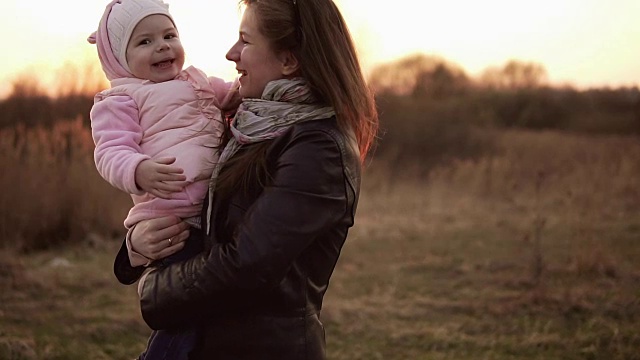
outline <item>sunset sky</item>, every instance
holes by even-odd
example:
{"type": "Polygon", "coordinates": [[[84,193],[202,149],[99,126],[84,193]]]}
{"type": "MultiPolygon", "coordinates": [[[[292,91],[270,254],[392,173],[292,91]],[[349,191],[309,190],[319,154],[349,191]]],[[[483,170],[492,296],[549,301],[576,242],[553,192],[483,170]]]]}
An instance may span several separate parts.
{"type": "MultiPolygon", "coordinates": [[[[406,55],[419,52],[444,58],[462,67],[472,77],[491,66],[500,66],[511,59],[540,63],[546,68],[549,79],[553,84],[570,84],[578,87],[607,86],[640,86],[640,0],[540,0],[533,2],[506,0],[461,0],[443,1],[421,0],[387,1],[359,0],[336,0],[352,31],[362,57],[366,73],[376,64],[388,62],[406,55]]],[[[0,61],[0,96],[5,96],[17,74],[32,73],[45,83],[66,63],[81,66],[98,61],[94,46],[87,43],[85,38],[95,29],[108,1],[88,0],[42,1],[4,0],[0,16],[0,31],[4,35],[5,49],[0,61]]],[[[187,63],[198,66],[210,74],[230,79],[235,76],[234,65],[224,59],[225,52],[236,39],[239,20],[237,0],[165,0],[170,6],[187,52],[187,63]]]]}

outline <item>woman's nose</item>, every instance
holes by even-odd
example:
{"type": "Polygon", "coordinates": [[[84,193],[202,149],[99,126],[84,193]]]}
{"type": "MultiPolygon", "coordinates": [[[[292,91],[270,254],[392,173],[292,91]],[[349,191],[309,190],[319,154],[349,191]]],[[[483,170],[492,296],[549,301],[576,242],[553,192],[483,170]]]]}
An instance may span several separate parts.
{"type": "Polygon", "coordinates": [[[235,43],[228,51],[225,56],[227,60],[231,61],[235,61],[234,62],[239,60],[239,56],[240,52],[239,53],[238,47],[239,43],[235,43]]]}

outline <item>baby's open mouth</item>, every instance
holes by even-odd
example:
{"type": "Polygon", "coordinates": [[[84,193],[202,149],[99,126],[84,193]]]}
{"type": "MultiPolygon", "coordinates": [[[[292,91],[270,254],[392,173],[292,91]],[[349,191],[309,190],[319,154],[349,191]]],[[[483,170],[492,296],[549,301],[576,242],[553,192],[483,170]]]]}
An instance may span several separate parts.
{"type": "Polygon", "coordinates": [[[174,60],[170,59],[169,60],[165,60],[154,64],[151,66],[157,67],[161,69],[167,68],[171,66],[173,64],[174,60]]]}

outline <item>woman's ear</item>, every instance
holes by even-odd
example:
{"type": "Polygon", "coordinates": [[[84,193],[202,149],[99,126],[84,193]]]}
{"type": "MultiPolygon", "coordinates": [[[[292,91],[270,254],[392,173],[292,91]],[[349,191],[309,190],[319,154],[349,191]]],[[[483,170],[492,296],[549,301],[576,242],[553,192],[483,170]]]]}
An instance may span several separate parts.
{"type": "Polygon", "coordinates": [[[291,51],[287,50],[280,53],[279,59],[282,65],[282,74],[285,76],[290,76],[294,74],[299,70],[300,66],[299,62],[296,56],[291,51]]]}

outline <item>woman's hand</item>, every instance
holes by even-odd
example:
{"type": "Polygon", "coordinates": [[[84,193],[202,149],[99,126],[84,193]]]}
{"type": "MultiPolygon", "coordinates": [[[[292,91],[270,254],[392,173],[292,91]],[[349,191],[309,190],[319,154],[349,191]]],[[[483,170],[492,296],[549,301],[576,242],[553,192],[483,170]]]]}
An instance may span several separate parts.
{"type": "Polygon", "coordinates": [[[133,228],[130,238],[132,250],[150,259],[155,260],[164,258],[175,253],[184,247],[184,241],[189,237],[189,225],[182,221],[179,217],[173,216],[168,216],[159,218],[141,221],[133,228]]]}

